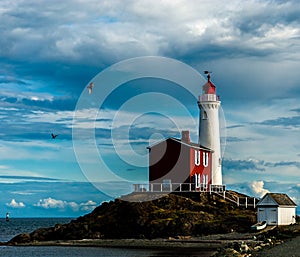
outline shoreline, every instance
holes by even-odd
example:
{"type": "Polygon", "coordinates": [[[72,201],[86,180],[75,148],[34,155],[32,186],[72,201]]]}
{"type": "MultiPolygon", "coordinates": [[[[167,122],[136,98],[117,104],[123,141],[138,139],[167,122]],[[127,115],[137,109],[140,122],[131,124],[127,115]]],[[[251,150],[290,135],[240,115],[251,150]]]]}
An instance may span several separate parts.
{"type": "Polygon", "coordinates": [[[255,250],[255,245],[260,245],[264,242],[245,238],[238,238],[232,239],[228,238],[214,239],[201,239],[197,238],[181,239],[105,239],[92,239],[70,240],[37,241],[26,243],[10,244],[7,242],[1,242],[0,245],[5,246],[18,247],[43,246],[74,247],[92,247],[115,248],[138,249],[172,250],[186,250],[194,252],[210,252],[212,257],[224,256],[224,252],[228,256],[245,256],[245,252],[236,251],[227,245],[246,245],[254,249],[246,253],[250,253],[254,257],[281,257],[300,256],[300,255],[295,255],[295,247],[298,247],[300,240],[300,236],[287,240],[288,241],[283,241],[279,244],[269,245],[268,244],[255,250]]]}
{"type": "MultiPolygon", "coordinates": [[[[42,246],[81,247],[92,247],[115,248],[138,249],[176,250],[185,250],[197,252],[210,252],[212,256],[216,257],[221,256],[245,256],[245,254],[250,254],[254,257],[270,256],[271,257],[284,257],[297,256],[290,254],[295,254],[295,246],[300,243],[300,234],[294,234],[294,236],[284,240],[275,237],[267,233],[267,231],[243,233],[233,232],[225,234],[216,234],[196,237],[184,236],[179,236],[166,238],[144,239],[90,239],[68,240],[35,241],[24,243],[0,242],[0,246],[12,246],[16,247],[37,246],[42,246]],[[278,250],[281,254],[277,255],[278,250]]],[[[269,231],[274,229],[269,227],[269,231]]]]}
{"type": "Polygon", "coordinates": [[[69,240],[36,241],[25,243],[19,243],[1,242],[0,245],[15,246],[68,246],[91,247],[101,247],[124,248],[149,249],[175,249],[204,250],[217,251],[218,249],[226,247],[230,243],[234,242],[239,243],[245,242],[251,244],[258,241],[253,240],[254,233],[243,234],[234,232],[227,234],[218,234],[199,237],[191,237],[179,236],[175,238],[172,237],[168,238],[142,239],[91,239],[69,240]]]}
{"type": "Polygon", "coordinates": [[[79,240],[61,240],[41,241],[37,241],[26,243],[17,243],[13,244],[7,243],[1,243],[1,245],[12,246],[65,246],[88,247],[101,247],[124,248],[147,249],[174,249],[178,248],[182,249],[184,248],[194,250],[216,250],[221,247],[224,247],[228,242],[228,240],[224,241],[225,240],[195,240],[197,239],[189,240],[167,239],[83,239],[79,240]]]}

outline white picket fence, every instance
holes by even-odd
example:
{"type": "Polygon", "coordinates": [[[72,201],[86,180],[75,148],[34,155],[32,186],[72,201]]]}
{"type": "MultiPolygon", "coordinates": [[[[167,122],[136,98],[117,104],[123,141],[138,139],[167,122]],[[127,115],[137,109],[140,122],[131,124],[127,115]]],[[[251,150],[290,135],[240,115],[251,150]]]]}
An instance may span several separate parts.
{"type": "Polygon", "coordinates": [[[224,185],[218,185],[200,184],[196,187],[194,183],[146,183],[144,184],[133,184],[133,191],[136,192],[213,192],[222,193],[226,190],[226,186],[224,185]]]}

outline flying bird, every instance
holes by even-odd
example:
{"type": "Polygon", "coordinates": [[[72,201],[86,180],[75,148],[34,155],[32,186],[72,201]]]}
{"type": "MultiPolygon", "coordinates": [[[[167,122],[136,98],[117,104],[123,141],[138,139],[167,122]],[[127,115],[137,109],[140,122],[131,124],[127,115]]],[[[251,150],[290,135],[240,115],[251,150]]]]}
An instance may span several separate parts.
{"type": "Polygon", "coordinates": [[[89,94],[92,94],[93,86],[94,88],[94,84],[92,81],[87,88],[88,88],[89,94]]]}
{"type": "Polygon", "coordinates": [[[52,133],[51,135],[53,140],[54,139],[59,135],[56,135],[52,133]]]}

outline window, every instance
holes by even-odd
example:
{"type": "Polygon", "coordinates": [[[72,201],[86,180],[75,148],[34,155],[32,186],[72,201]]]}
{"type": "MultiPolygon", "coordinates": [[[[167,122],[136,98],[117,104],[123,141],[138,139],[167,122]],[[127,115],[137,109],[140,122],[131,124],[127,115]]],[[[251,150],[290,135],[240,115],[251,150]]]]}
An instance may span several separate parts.
{"type": "Polygon", "coordinates": [[[200,151],[195,150],[195,165],[198,166],[200,165],[200,151]]]}
{"type": "Polygon", "coordinates": [[[206,111],[203,111],[202,115],[203,113],[202,118],[204,120],[206,120],[208,117],[206,111]]]}
{"type": "Polygon", "coordinates": [[[208,167],[208,153],[203,152],[203,165],[204,167],[208,167]]]}
{"type": "Polygon", "coordinates": [[[195,177],[195,186],[196,188],[200,188],[200,174],[196,174],[194,175],[195,177]]]}

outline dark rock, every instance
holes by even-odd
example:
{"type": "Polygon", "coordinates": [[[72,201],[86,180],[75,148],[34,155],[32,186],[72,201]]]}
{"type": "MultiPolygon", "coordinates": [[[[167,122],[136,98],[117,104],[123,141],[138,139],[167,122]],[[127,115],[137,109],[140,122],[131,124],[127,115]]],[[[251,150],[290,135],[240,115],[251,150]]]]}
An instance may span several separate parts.
{"type": "Polygon", "coordinates": [[[103,204],[94,209],[94,211],[86,215],[73,220],[67,224],[58,224],[50,228],[41,228],[34,231],[30,234],[20,235],[12,239],[9,243],[16,243],[34,241],[67,240],[105,238],[112,238],[116,239],[123,238],[164,238],[180,236],[190,236],[232,232],[232,230],[239,232],[247,232],[256,219],[256,215],[254,209],[242,209],[231,203],[227,202],[219,197],[207,194],[181,195],[170,194],[154,200],[150,199],[154,195],[148,195],[143,193],[140,195],[134,194],[126,196],[127,200],[133,199],[136,200],[140,197],[147,197],[150,201],[125,201],[118,199],[103,204]]]}
{"type": "Polygon", "coordinates": [[[28,243],[32,241],[30,234],[26,233],[22,234],[20,234],[13,238],[14,240],[9,241],[10,244],[17,244],[22,243],[20,244],[28,243]]]}

